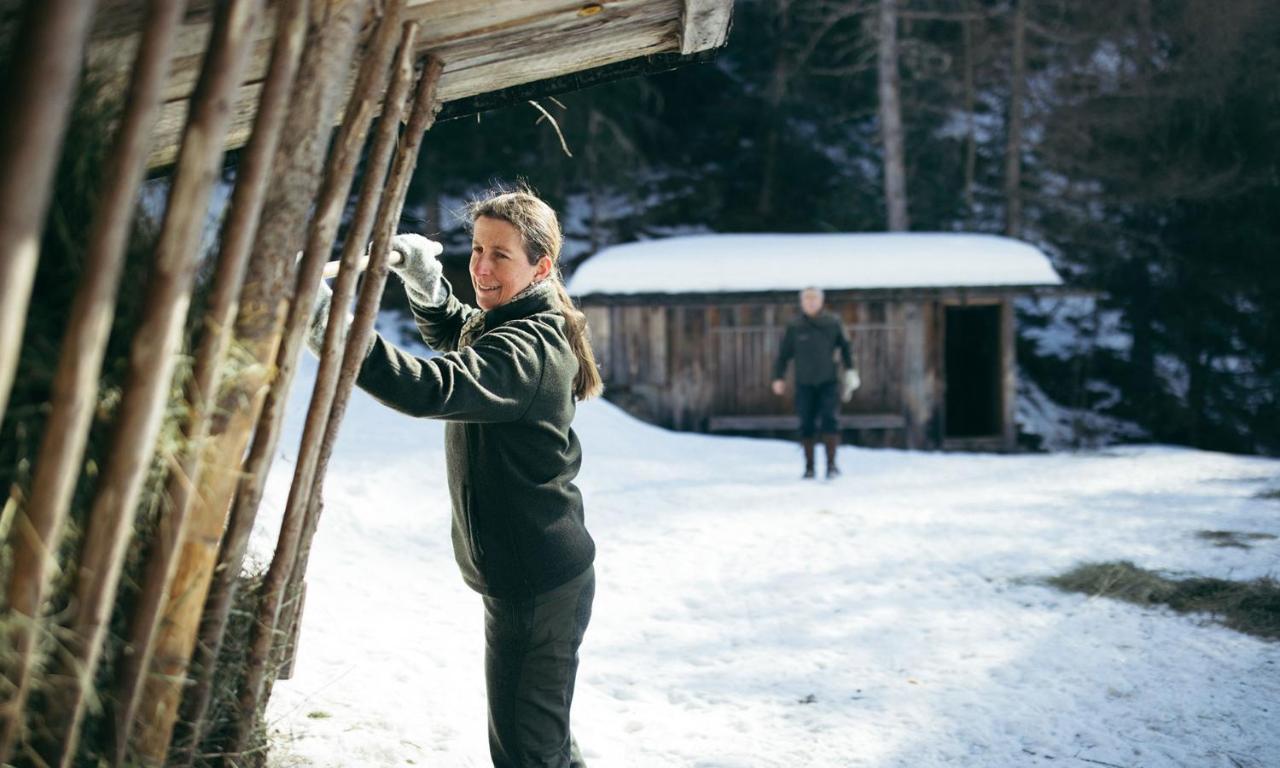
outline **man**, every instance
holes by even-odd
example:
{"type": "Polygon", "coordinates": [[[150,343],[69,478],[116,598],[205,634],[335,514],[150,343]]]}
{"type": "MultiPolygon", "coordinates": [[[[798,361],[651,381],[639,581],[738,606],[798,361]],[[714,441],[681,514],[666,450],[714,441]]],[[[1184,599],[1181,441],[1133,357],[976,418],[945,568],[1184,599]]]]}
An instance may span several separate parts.
{"type": "Polygon", "coordinates": [[[772,391],[780,397],[786,392],[785,378],[787,365],[794,356],[795,361],[796,407],[800,420],[801,441],[804,448],[805,466],[804,478],[813,478],[815,474],[815,435],[820,429],[826,450],[826,476],[831,479],[839,475],[836,459],[836,451],[840,441],[837,395],[846,403],[859,385],[858,375],[853,365],[850,344],[840,320],[831,312],[823,312],[824,296],[822,290],[811,286],[800,292],[802,314],[788,326],[776,363],[772,391]],[[833,353],[839,348],[845,371],[842,390],[837,394],[837,371],[833,353]]]}

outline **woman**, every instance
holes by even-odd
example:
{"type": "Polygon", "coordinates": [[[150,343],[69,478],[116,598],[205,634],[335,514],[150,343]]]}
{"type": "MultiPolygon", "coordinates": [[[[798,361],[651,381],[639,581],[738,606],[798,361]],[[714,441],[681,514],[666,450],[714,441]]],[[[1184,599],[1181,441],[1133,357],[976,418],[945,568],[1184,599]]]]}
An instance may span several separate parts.
{"type": "MultiPolygon", "coordinates": [[[[570,426],[577,401],[598,395],[603,387],[587,338],[585,318],[571,303],[557,269],[562,236],[554,210],[529,191],[496,192],[470,206],[473,234],[470,274],[480,308],[465,306],[454,296],[426,237],[398,234],[392,246],[403,258],[393,269],[403,279],[422,338],[441,355],[427,359],[415,358],[376,335],[367,352],[356,384],[387,405],[409,415],[446,420],[447,474],[453,509],[452,536],[455,556],[465,582],[483,596],[485,608],[486,664],[490,752],[495,766],[585,766],[568,726],[580,644],[590,616],[594,592],[594,544],[584,525],[582,499],[573,482],[581,462],[580,442],[570,426]]],[[[324,285],[313,313],[308,345],[319,354],[331,293],[324,285]]]]}

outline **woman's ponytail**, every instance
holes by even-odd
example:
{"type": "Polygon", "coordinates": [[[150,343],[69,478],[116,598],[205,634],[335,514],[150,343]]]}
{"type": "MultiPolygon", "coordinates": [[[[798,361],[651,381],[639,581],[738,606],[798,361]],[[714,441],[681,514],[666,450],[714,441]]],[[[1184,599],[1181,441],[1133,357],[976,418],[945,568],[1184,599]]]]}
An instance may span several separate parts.
{"type": "Polygon", "coordinates": [[[566,335],[571,348],[580,365],[574,380],[573,393],[577,400],[582,401],[599,396],[603,391],[603,383],[590,342],[588,325],[585,314],[575,306],[560,277],[556,275],[551,278],[555,283],[554,287],[561,312],[566,322],[566,335]]]}

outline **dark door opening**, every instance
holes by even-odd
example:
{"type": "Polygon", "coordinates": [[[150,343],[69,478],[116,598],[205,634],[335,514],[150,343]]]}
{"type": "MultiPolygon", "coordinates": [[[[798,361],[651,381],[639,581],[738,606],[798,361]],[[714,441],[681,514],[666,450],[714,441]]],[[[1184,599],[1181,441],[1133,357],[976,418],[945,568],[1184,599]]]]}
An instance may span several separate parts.
{"type": "Polygon", "coordinates": [[[945,437],[984,437],[1001,434],[1001,392],[1000,305],[970,307],[947,307],[945,314],[945,437]]]}

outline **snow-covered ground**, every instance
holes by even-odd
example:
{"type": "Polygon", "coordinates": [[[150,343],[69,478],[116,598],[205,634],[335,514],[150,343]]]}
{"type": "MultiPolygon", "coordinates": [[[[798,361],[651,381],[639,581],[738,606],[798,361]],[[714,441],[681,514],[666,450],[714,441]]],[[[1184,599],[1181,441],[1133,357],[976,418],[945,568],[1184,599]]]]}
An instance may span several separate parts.
{"type": "MultiPolygon", "coordinates": [[[[1229,630],[1207,619],[1057,591],[1034,582],[1084,561],[1129,559],[1146,568],[1241,579],[1280,574],[1280,539],[1260,540],[1253,549],[1218,548],[1194,535],[1204,529],[1280,534],[1280,503],[1257,495],[1280,484],[1280,462],[1156,446],[1076,454],[1007,456],[842,449],[843,477],[834,482],[799,480],[799,450],[790,443],[669,433],[637,422],[605,402],[582,406],[576,422],[586,455],[580,481],[598,550],[596,610],[583,647],[573,726],[590,765],[599,767],[934,766],[1210,766],[1262,768],[1280,763],[1280,646],[1229,630]]],[[[294,679],[276,684],[268,712],[276,766],[485,766],[486,752],[481,600],[461,583],[450,552],[441,424],[399,416],[356,392],[326,485],[326,508],[310,562],[307,603],[294,679]]],[[[269,551],[283,506],[313,361],[307,358],[289,418],[293,428],[270,480],[256,548],[269,551]]]]}

